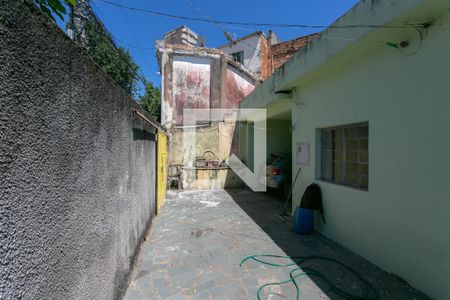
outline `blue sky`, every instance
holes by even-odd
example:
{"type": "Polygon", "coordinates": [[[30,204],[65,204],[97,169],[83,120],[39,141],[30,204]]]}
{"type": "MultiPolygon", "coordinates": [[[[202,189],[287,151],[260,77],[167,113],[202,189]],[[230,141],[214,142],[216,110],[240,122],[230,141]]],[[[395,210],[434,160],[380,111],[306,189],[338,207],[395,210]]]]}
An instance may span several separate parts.
{"type": "MultiPolygon", "coordinates": [[[[322,25],[328,25],[338,18],[359,1],[357,0],[264,0],[255,1],[233,0],[222,1],[212,0],[107,0],[123,5],[178,15],[203,18],[210,18],[230,21],[264,23],[284,23],[322,25]]],[[[159,87],[160,79],[154,46],[157,39],[161,39],[164,33],[180,25],[186,25],[199,34],[206,37],[206,47],[217,47],[227,42],[223,34],[224,28],[215,25],[167,18],[119,8],[106,3],[101,0],[91,0],[94,11],[100,17],[119,45],[129,50],[145,77],[159,87]]],[[[283,41],[318,31],[314,29],[292,28],[278,28],[273,30],[283,41]]],[[[243,28],[243,25],[225,29],[239,38],[256,30],[268,30],[272,28],[243,28]]]]}

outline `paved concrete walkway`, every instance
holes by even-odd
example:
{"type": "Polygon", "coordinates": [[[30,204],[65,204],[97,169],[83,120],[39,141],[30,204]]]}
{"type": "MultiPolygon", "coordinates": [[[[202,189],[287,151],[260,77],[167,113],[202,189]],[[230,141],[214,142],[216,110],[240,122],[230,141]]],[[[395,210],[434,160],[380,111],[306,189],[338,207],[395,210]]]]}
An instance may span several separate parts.
{"type": "MultiPolygon", "coordinates": [[[[240,267],[239,262],[249,255],[263,253],[286,255],[321,255],[337,259],[355,269],[379,291],[381,299],[427,299],[425,296],[358,256],[318,234],[307,236],[300,236],[291,232],[290,220],[279,217],[282,207],[281,203],[264,194],[245,191],[218,191],[207,191],[183,192],[168,197],[145,244],[137,267],[125,297],[126,300],[147,299],[255,299],[258,287],[264,284],[289,279],[289,268],[277,268],[265,266],[252,261],[240,267]]],[[[307,266],[319,270],[337,285],[351,293],[361,292],[361,283],[353,276],[338,266],[321,262],[313,262],[307,266]]],[[[331,291],[324,282],[316,278],[305,278],[299,280],[301,291],[301,299],[343,299],[331,291]]],[[[267,287],[264,291],[262,299],[295,299],[295,291],[292,285],[286,285],[282,287],[267,287]]]]}

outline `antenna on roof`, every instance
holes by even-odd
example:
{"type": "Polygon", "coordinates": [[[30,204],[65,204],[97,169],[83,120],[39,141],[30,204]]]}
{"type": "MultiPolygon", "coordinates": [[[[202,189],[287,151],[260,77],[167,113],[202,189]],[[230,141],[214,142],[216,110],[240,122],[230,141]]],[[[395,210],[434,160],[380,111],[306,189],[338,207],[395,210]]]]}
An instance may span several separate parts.
{"type": "Polygon", "coordinates": [[[233,34],[232,36],[229,32],[225,31],[224,30],[224,35],[225,37],[230,43],[234,43],[234,39],[233,34]]]}

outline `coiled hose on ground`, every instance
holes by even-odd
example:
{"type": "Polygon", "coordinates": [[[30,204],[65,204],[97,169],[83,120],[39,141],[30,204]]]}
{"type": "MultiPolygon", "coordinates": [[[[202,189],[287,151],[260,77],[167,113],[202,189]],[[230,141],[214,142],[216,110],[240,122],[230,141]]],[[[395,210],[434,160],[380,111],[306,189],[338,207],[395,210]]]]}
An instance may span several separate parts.
{"type": "Polygon", "coordinates": [[[252,255],[245,258],[241,261],[240,266],[242,267],[245,262],[252,260],[267,265],[277,267],[283,267],[298,266],[290,271],[290,278],[284,281],[264,284],[257,291],[257,299],[261,300],[261,294],[263,289],[269,286],[276,286],[291,283],[293,284],[296,290],[296,300],[300,300],[300,289],[296,279],[306,275],[321,278],[330,288],[334,292],[338,295],[346,299],[353,300],[375,300],[379,299],[379,295],[376,289],[358,273],[353,269],[337,260],[331,258],[320,256],[286,256],[266,254],[262,254],[258,255],[252,255]],[[362,284],[363,291],[362,295],[357,295],[349,293],[336,286],[323,274],[311,268],[303,267],[297,267],[308,260],[320,260],[334,263],[342,267],[355,276],[362,284]],[[288,259],[291,261],[287,263],[274,263],[261,258],[269,258],[288,259]]]}

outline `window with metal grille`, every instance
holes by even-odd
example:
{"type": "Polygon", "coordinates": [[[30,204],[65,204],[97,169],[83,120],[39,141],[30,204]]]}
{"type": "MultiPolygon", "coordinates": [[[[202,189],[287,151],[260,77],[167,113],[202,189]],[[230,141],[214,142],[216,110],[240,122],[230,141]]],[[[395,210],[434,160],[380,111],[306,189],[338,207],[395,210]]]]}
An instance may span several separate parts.
{"type": "Polygon", "coordinates": [[[368,123],[363,123],[337,127],[320,129],[321,156],[320,175],[320,179],[337,183],[365,189],[368,189],[368,144],[369,132],[368,123]]]}

